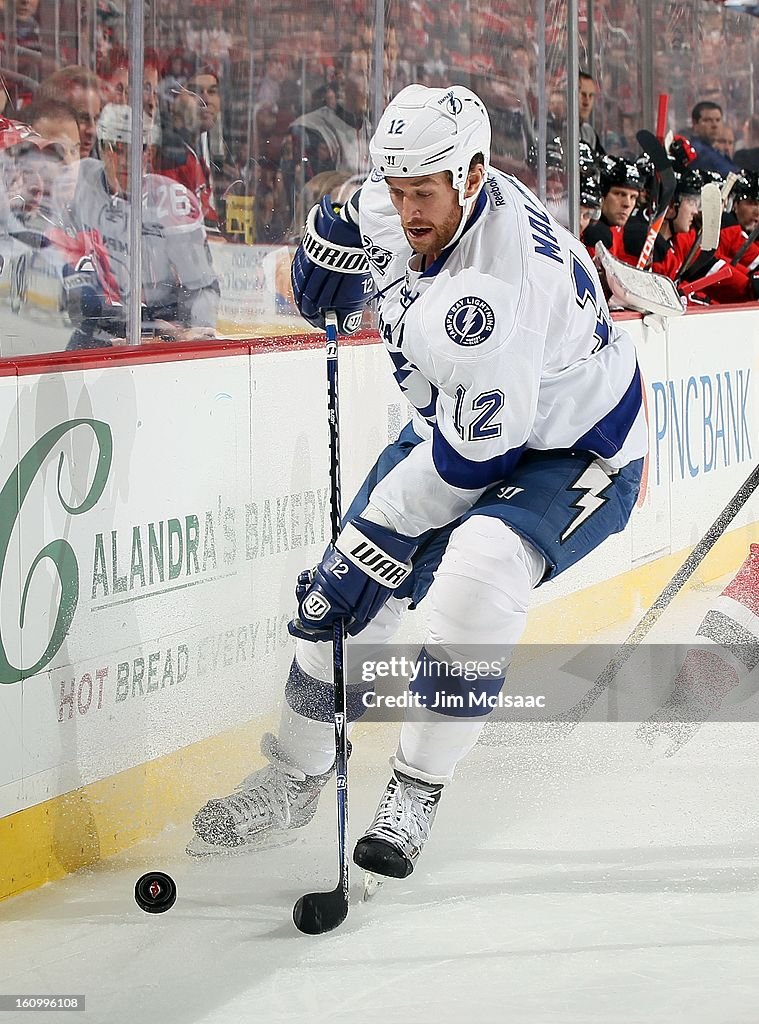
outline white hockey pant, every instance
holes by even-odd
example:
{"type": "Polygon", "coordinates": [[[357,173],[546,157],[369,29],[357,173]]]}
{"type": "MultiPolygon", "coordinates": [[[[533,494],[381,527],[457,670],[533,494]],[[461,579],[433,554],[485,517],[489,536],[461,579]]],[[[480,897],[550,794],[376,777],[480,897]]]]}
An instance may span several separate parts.
{"type": "MultiPolygon", "coordinates": [[[[432,657],[449,665],[478,660],[492,662],[495,652],[507,669],[512,650],[525,628],[530,593],[544,575],[545,563],[541,555],[498,518],[474,515],[454,531],[422,606],[426,620],[425,648],[432,657]]],[[[473,749],[487,716],[454,718],[429,710],[414,707],[403,722],[395,764],[402,772],[434,782],[449,782],[457,763],[473,749]]],[[[278,742],[288,757],[308,774],[320,774],[329,768],[334,758],[334,728],[332,722],[316,721],[294,711],[284,702],[278,742]]],[[[392,598],[356,640],[361,644],[361,660],[371,657],[370,646],[377,646],[377,658],[387,657],[382,648],[396,636],[406,604],[392,598]]],[[[317,680],[332,682],[332,644],[297,641],[296,662],[303,672],[317,680]]],[[[346,655],[346,679],[351,680],[350,638],[346,655]]]]}

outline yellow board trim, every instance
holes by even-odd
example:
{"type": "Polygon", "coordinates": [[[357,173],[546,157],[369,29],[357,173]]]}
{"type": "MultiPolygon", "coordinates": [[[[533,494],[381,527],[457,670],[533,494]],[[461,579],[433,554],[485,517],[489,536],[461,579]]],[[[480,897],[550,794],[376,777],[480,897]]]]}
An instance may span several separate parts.
{"type": "MultiPolygon", "coordinates": [[[[257,752],[260,732],[272,722],[260,719],[191,745],[98,782],[0,819],[0,900],[34,888],[113,855],[173,825],[186,822],[205,799],[236,784],[240,777],[251,770],[251,752],[257,752]]],[[[588,623],[601,630],[647,609],[688,555],[688,548],[532,610],[523,642],[530,643],[566,643],[587,642],[588,623]]],[[[759,540],[759,524],[754,523],[728,533],[716,544],[688,585],[706,583],[737,570],[745,560],[750,542],[759,540]]]]}

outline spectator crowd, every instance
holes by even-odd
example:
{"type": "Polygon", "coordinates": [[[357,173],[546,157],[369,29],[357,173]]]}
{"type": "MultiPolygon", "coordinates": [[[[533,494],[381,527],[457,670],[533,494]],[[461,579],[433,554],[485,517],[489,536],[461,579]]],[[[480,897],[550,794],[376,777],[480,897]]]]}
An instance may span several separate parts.
{"type": "MultiPolygon", "coordinates": [[[[274,15],[257,0],[230,8],[202,7],[190,14],[175,0],[160,3],[162,46],[146,49],[142,90],[143,319],[146,333],[166,338],[212,337],[219,294],[208,242],[290,244],[298,238],[308,207],[324,193],[343,200],[368,174],[372,116],[389,97],[414,80],[435,87],[459,81],[479,92],[493,120],[493,163],[536,189],[538,149],[535,25],[513,2],[437,4],[426,0],[388,6],[380,76],[374,66],[374,4],[353,0],[340,4],[286,5],[274,15]]],[[[2,61],[0,100],[0,228],[10,245],[49,249],[59,262],[73,326],[72,347],[107,344],[123,336],[129,289],[129,222],[135,189],[130,184],[130,71],[123,17],[112,0],[97,0],[92,14],[95,42],[91,67],[66,59],[65,46],[50,57],[36,0],[17,1],[13,60],[2,61]]],[[[562,72],[566,28],[558,17],[548,25],[549,62],[554,64],[548,91],[546,203],[568,225],[567,175],[571,158],[581,170],[580,223],[582,237],[591,250],[601,240],[615,256],[634,264],[640,258],[656,198],[657,178],[637,144],[634,91],[607,52],[599,66],[582,72],[578,81],[580,153],[567,154],[566,85],[562,72]]],[[[724,89],[721,79],[701,76],[688,125],[679,125],[670,154],[678,184],[650,263],[653,270],[675,276],[697,241],[701,187],[735,172],[740,175],[724,211],[723,238],[714,260],[736,262],[730,279],[698,293],[701,301],[754,301],[759,249],[753,242],[736,258],[759,219],[759,117],[752,115],[743,76],[734,73],[724,89]]],[[[690,37],[681,17],[664,22],[665,49],[687,55],[690,37]]],[[[601,5],[622,34],[632,33],[630,6],[611,0],[601,5]]],[[[672,91],[680,107],[689,93],[673,70],[672,91]]],[[[714,45],[713,32],[700,39],[706,55],[714,45]]]]}

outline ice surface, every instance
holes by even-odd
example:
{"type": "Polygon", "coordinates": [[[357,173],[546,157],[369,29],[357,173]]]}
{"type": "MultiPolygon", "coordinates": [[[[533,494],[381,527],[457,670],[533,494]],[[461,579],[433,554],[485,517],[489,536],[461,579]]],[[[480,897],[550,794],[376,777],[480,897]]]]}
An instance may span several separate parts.
{"type": "MultiPolygon", "coordinates": [[[[759,1017],[759,824],[757,820],[758,725],[707,724],[672,758],[638,740],[634,724],[584,724],[553,745],[479,746],[462,767],[440,807],[431,842],[411,880],[387,883],[369,905],[356,902],[340,930],[318,938],[299,935],[290,919],[293,902],[306,890],[335,885],[334,789],[326,790],[315,822],[288,848],[192,861],[183,852],[189,830],[174,829],[99,866],[0,905],[0,993],[85,993],[87,1024],[240,1024],[244,1022],[374,1022],[565,1024],[755,1024],[759,1017]],[[179,884],[176,906],[163,916],[148,916],[138,909],[131,894],[138,875],[149,869],[167,870],[179,884]]],[[[354,838],[369,819],[388,775],[387,757],[394,748],[396,727],[384,724],[358,735],[351,764],[351,821],[354,838]]],[[[687,640],[714,588],[685,594],[657,626],[657,639],[687,640]]],[[[48,1012],[45,1021],[77,1021],[71,1014],[48,1012]]],[[[29,1020],[28,1014],[7,1013],[2,1020],[29,1020]]],[[[621,625],[612,639],[622,639],[629,624],[621,625]]],[[[360,896],[361,880],[356,870],[354,894],[360,896]]]]}

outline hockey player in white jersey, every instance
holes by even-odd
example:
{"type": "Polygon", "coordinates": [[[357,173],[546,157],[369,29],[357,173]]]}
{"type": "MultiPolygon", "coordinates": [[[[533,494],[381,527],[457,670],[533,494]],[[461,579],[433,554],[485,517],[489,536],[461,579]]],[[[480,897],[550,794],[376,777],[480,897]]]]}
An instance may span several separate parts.
{"type": "MultiPolygon", "coordinates": [[[[84,159],[70,170],[76,181],[73,191],[65,175],[58,181],[56,218],[70,237],[89,241],[64,284],[75,329],[68,348],[99,347],[125,337],[126,311],[131,286],[129,248],[132,195],[139,190],[129,188],[129,156],[131,136],[131,107],[108,103],[100,116],[97,131],[102,160],[84,159]]],[[[170,340],[197,340],[214,337],[219,298],[219,287],[210,256],[200,205],[196,197],[182,185],[161,175],[145,173],[139,186],[142,199],[142,334],[148,339],[155,336],[170,340]]],[[[152,144],[152,125],[144,126],[144,165],[147,172],[152,144]]]]}
{"type": "MultiPolygon", "coordinates": [[[[331,634],[338,616],[363,648],[390,640],[409,604],[424,614],[426,636],[412,684],[418,706],[403,722],[390,778],[373,821],[355,847],[354,861],[375,873],[404,878],[412,871],[431,830],[439,801],[459,762],[474,746],[487,717],[486,700],[501,691],[511,652],[524,630],[531,592],[625,527],[637,495],[647,436],[638,366],[632,339],[611,320],[594,266],[581,243],[560,226],[523,184],[490,168],[490,122],[482,101],[466,88],[432,89],[413,84],[389,103],[370,145],[374,171],[356,196],[341,210],[326,199],[311,211],[293,266],[294,292],[304,317],[322,327],[325,309],[335,309],[342,334],[355,330],[370,292],[378,298],[380,330],[399,386],[414,408],[413,419],[379,458],[344,518],[343,531],[314,571],[302,574],[297,585],[298,616],[289,629],[298,639],[277,737],[263,741],[268,766],[248,777],[230,797],[211,801],[195,815],[194,830],[208,844],[241,845],[310,821],[334,759],[331,634]],[[453,670],[479,653],[498,668],[474,677],[453,670]]],[[[352,675],[348,642],[348,719],[360,717],[366,685],[352,675]]]]}

